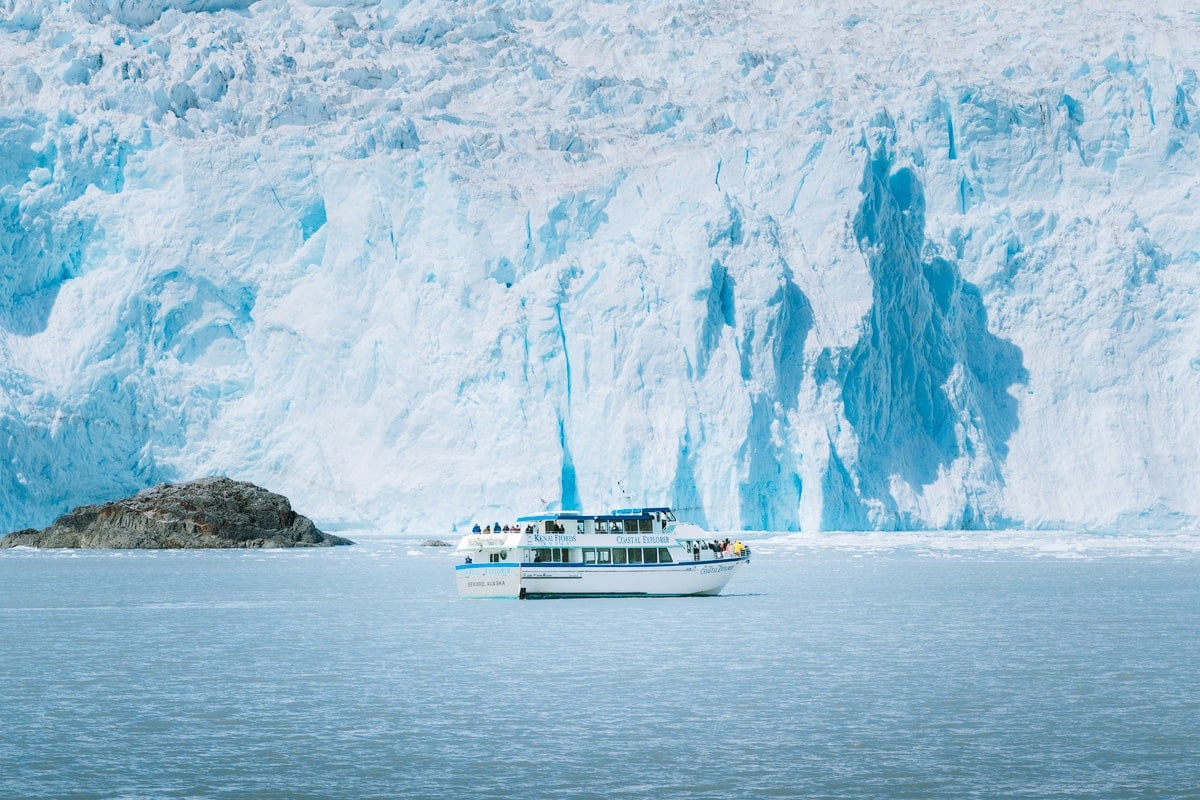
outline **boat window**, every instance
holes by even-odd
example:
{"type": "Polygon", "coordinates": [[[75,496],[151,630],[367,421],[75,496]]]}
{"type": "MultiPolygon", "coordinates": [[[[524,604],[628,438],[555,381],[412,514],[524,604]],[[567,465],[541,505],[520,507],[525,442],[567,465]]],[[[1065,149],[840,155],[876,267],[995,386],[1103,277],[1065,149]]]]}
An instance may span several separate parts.
{"type": "Polygon", "coordinates": [[[658,562],[658,553],[657,548],[643,548],[643,562],[649,564],[658,562]]]}
{"type": "Polygon", "coordinates": [[[625,522],[625,533],[637,533],[638,529],[637,519],[626,519],[625,522]]]}
{"type": "Polygon", "coordinates": [[[595,548],[583,548],[582,552],[583,556],[583,562],[586,564],[596,564],[596,552],[595,548]]]}
{"type": "Polygon", "coordinates": [[[659,548],[659,563],[672,563],[673,559],[668,548],[659,548]]]}
{"type": "Polygon", "coordinates": [[[549,562],[551,559],[551,550],[548,548],[538,548],[534,550],[534,562],[549,562]]]}
{"type": "Polygon", "coordinates": [[[649,519],[639,520],[639,527],[641,532],[652,532],[652,521],[649,519]]]}
{"type": "Polygon", "coordinates": [[[626,552],[626,548],[612,548],[612,562],[615,564],[623,564],[627,563],[626,552]]]}
{"type": "Polygon", "coordinates": [[[638,564],[642,563],[642,548],[628,548],[627,553],[628,563],[633,564],[638,564]]]}
{"type": "Polygon", "coordinates": [[[597,548],[597,562],[601,564],[607,564],[611,563],[611,551],[607,548],[597,548]]]}

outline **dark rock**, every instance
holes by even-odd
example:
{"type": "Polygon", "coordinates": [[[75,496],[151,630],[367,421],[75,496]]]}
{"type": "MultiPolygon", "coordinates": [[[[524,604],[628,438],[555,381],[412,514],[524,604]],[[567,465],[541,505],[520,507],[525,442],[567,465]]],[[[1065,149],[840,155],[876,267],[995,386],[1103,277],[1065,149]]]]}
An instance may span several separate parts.
{"type": "Polygon", "coordinates": [[[0,538],[0,548],[23,546],[46,548],[135,549],[249,548],[346,545],[354,542],[319,531],[309,519],[293,511],[287,498],[250,483],[235,481],[225,477],[211,477],[180,484],[162,484],[119,501],[76,508],[43,530],[25,529],[0,538]]]}
{"type": "Polygon", "coordinates": [[[449,547],[453,546],[451,543],[437,539],[427,539],[421,545],[425,547],[449,547]]]}

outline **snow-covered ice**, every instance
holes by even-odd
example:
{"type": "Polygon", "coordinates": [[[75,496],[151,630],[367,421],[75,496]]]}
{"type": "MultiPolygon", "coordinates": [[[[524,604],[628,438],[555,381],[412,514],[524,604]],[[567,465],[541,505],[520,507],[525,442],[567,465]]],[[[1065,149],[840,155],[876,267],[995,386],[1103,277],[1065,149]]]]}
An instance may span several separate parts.
{"type": "Polygon", "coordinates": [[[1197,317],[1200,13],[1171,3],[745,2],[287,2],[283,0],[0,0],[0,530],[43,524],[75,504],[119,497],[156,482],[219,472],[269,486],[318,521],[429,531],[546,507],[672,503],[712,527],[804,531],[909,527],[1174,528],[1196,525],[1200,427],[1200,321],[1197,317]]]}

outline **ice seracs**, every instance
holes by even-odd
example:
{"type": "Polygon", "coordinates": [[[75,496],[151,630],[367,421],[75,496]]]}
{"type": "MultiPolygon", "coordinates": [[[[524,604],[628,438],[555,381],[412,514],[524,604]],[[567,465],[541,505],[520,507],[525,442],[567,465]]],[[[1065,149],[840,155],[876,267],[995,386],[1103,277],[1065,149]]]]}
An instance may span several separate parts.
{"type": "Polygon", "coordinates": [[[1200,233],[1193,202],[1200,175],[1200,41],[1191,4],[1111,2],[1064,14],[1062,4],[966,4],[952,0],[792,3],[764,0],[682,4],[488,0],[345,3],[308,0],[0,0],[0,530],[46,526],[71,508],[195,475],[226,474],[278,488],[323,523],[406,531],[445,530],[475,516],[513,520],[519,509],[673,505],[710,530],[1198,527],[1200,449],[1180,445],[1200,438],[1200,233]]]}
{"type": "Polygon", "coordinates": [[[519,517],[516,525],[478,527],[461,538],[458,548],[465,560],[455,568],[459,595],[476,598],[523,598],[631,596],[681,596],[718,594],[738,570],[750,562],[750,549],[740,542],[711,540],[705,531],[694,524],[679,522],[669,507],[617,509],[608,514],[594,515],[566,512],[519,517]]]}

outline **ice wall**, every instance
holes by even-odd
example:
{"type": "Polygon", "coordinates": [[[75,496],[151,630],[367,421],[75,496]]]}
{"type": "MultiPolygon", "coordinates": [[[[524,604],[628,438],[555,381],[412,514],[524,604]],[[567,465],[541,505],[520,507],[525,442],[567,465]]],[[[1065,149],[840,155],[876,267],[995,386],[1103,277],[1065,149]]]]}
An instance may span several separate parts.
{"type": "Polygon", "coordinates": [[[0,0],[0,530],[45,523],[70,506],[122,495],[155,482],[218,472],[271,486],[317,520],[430,531],[547,507],[672,503],[700,523],[719,528],[1093,527],[1194,525],[1200,505],[1192,493],[1200,390],[1195,278],[1200,242],[1189,199],[1199,176],[1195,21],[1184,11],[1146,15],[1135,5],[975,9],[939,1],[878,5],[743,3],[298,3],[0,0]]]}

